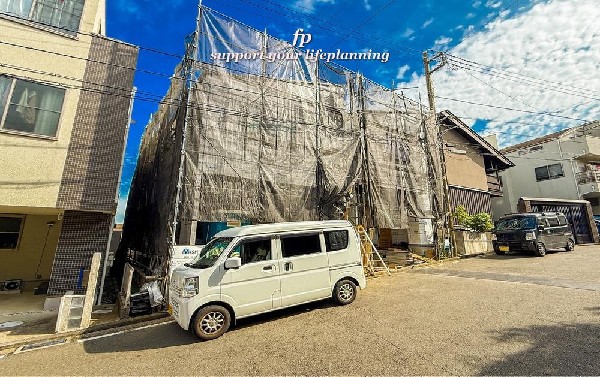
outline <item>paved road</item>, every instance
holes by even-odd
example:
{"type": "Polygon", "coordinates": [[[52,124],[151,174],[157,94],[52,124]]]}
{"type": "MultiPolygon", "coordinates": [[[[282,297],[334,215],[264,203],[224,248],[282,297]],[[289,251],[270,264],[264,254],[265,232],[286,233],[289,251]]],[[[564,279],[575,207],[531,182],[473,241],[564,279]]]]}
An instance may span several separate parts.
{"type": "Polygon", "coordinates": [[[464,260],[425,269],[414,269],[369,281],[368,289],[362,292],[355,303],[347,307],[336,307],[326,303],[314,304],[248,320],[221,338],[210,342],[201,343],[172,323],[108,337],[12,355],[0,360],[0,375],[65,374],[121,375],[190,374],[262,375],[303,374],[439,375],[458,374],[481,375],[596,375],[600,374],[600,275],[600,246],[577,247],[575,252],[550,254],[543,258],[507,255],[464,260]]]}

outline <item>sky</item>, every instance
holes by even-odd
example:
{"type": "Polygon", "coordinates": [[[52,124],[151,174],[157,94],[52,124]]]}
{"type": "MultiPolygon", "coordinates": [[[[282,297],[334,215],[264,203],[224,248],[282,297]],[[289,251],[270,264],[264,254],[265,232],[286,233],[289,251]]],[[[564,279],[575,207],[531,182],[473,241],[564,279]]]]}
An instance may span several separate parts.
{"type": "MultiPolygon", "coordinates": [[[[422,51],[448,53],[443,66],[433,74],[437,111],[448,109],[482,135],[497,134],[500,148],[600,118],[600,8],[597,0],[396,0],[203,0],[202,4],[290,43],[299,27],[313,36],[309,48],[326,50],[390,52],[389,61],[348,61],[340,63],[387,87],[393,87],[413,99],[427,101],[422,51]]],[[[198,2],[189,0],[108,0],[107,5],[107,35],[141,47],[134,84],[140,92],[162,97],[168,89],[169,78],[184,51],[184,37],[195,30],[198,2]]],[[[141,136],[150,116],[158,107],[158,103],[141,98],[135,100],[125,159],[117,218],[118,223],[123,221],[129,187],[134,173],[141,136]]]]}

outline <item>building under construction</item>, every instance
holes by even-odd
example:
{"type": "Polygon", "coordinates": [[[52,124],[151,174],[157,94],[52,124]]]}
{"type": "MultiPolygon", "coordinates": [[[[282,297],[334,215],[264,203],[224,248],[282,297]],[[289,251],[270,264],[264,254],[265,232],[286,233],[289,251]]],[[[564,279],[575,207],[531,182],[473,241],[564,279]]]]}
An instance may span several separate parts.
{"type": "Polygon", "coordinates": [[[175,70],[169,90],[146,128],[141,145],[137,167],[130,191],[119,257],[122,261],[126,255],[150,274],[165,274],[173,244],[203,243],[217,224],[226,225],[290,221],[347,218],[354,223],[370,227],[406,229],[413,226],[425,233],[417,243],[431,243],[433,224],[442,217],[442,191],[438,133],[434,119],[417,103],[350,70],[335,64],[309,59],[293,46],[203,6],[199,13],[197,31],[186,40],[187,55],[175,70]],[[292,59],[253,58],[234,60],[213,59],[215,53],[244,53],[248,56],[296,56],[292,59]]]}

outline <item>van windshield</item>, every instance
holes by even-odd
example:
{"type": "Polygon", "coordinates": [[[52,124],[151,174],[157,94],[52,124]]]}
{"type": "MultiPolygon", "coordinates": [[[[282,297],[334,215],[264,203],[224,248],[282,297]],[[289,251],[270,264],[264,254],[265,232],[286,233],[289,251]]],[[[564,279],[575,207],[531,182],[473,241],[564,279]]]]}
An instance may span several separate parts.
{"type": "Polygon", "coordinates": [[[212,267],[216,261],[223,252],[231,242],[234,239],[230,237],[223,237],[219,238],[214,238],[205,246],[203,248],[196,260],[188,265],[188,267],[202,269],[212,267]]]}
{"type": "Polygon", "coordinates": [[[535,229],[536,225],[536,218],[531,216],[525,217],[516,217],[497,220],[496,229],[497,231],[512,230],[535,229]]]}

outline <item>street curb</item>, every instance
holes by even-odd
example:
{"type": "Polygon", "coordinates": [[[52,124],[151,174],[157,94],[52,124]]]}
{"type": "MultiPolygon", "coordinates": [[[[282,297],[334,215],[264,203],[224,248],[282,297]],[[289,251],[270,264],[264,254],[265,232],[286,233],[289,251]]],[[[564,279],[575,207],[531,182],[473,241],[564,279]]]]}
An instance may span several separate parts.
{"type": "Polygon", "coordinates": [[[461,255],[458,257],[461,259],[466,259],[480,257],[490,254],[490,252],[482,252],[480,253],[471,254],[461,255]]]}
{"type": "Polygon", "coordinates": [[[117,321],[104,323],[85,329],[78,330],[57,334],[52,334],[42,338],[27,339],[10,343],[0,344],[0,351],[14,349],[9,354],[24,346],[31,345],[44,344],[53,341],[65,339],[65,344],[74,340],[90,338],[95,336],[109,334],[113,332],[130,330],[138,327],[166,322],[171,319],[169,314],[165,312],[157,312],[149,315],[129,318],[117,321]]]}

